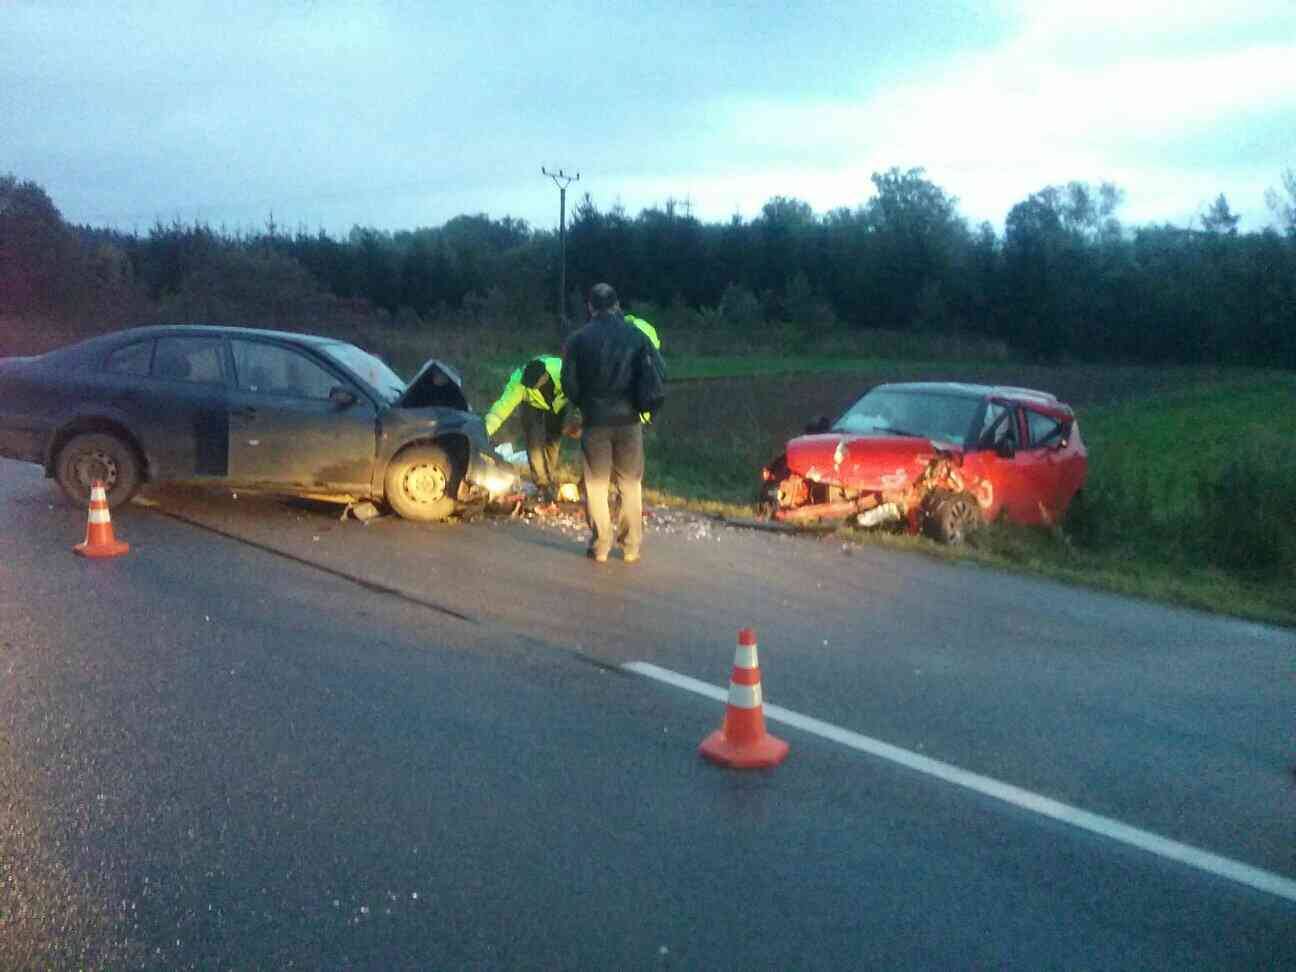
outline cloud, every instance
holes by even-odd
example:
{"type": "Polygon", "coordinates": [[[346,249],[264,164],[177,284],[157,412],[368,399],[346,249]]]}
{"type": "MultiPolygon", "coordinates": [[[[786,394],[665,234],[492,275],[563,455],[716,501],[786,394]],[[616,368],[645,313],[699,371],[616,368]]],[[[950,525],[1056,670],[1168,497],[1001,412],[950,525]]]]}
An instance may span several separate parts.
{"type": "Polygon", "coordinates": [[[820,211],[866,201],[872,172],[920,166],[961,204],[969,219],[1001,221],[1012,204],[1049,183],[1111,179],[1129,190],[1128,217],[1150,200],[1172,207],[1149,216],[1173,221],[1197,208],[1203,187],[1258,199],[1295,155],[1296,23],[1289,0],[1251,0],[1244,10],[1205,0],[1087,0],[1083,3],[879,0],[867,5],[810,2],[789,6],[705,0],[673,8],[614,0],[577,0],[559,9],[532,0],[447,7],[404,0],[305,0],[99,4],[18,0],[5,5],[6,31],[0,34],[0,109],[11,122],[14,173],[43,183],[71,219],[102,222],[202,218],[237,226],[259,224],[267,214],[344,233],[353,222],[393,229],[436,224],[466,211],[519,216],[540,227],[557,224],[540,164],[583,172],[578,188],[606,207],[620,198],[629,210],[687,197],[704,220],[753,213],[773,194],[798,196],[820,211]]]}
{"type": "MultiPolygon", "coordinates": [[[[1143,217],[1179,218],[1196,210],[1203,192],[1216,193],[1232,188],[1252,198],[1257,218],[1263,178],[1276,179],[1279,159],[1296,151],[1296,42],[1268,40],[1247,47],[1188,54],[1150,49],[1126,37],[1123,55],[1056,60],[1053,33],[1066,24],[1068,44],[1075,40],[1076,20],[1057,18],[1046,10],[996,50],[951,59],[937,76],[875,89],[863,97],[808,100],[739,99],[711,106],[712,114],[726,119],[725,138],[741,153],[770,160],[796,173],[796,194],[819,207],[836,192],[838,205],[860,202],[869,173],[892,167],[926,167],[929,176],[962,200],[968,217],[1001,222],[1010,206],[1046,185],[1071,181],[1114,181],[1130,190],[1131,209],[1143,217]],[[1237,151],[1247,145],[1263,153],[1264,163],[1237,151]],[[808,155],[815,163],[794,166],[808,155]]],[[[1080,28],[1112,27],[1126,5],[1146,24],[1162,23],[1157,8],[1099,2],[1078,18],[1080,28]]],[[[1225,19],[1213,8],[1183,11],[1201,31],[1218,29],[1225,19]]]]}

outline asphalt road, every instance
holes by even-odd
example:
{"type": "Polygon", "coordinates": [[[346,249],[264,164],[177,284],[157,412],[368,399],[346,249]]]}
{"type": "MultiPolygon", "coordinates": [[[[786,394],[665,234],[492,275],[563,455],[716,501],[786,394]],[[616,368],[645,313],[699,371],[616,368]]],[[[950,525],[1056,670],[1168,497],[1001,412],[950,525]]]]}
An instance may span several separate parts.
{"type": "Polygon", "coordinates": [[[66,506],[35,468],[0,460],[0,968],[839,968],[843,967],[1296,968],[1296,777],[1296,634],[924,558],[724,527],[667,513],[652,520],[640,565],[588,563],[575,526],[494,520],[449,525],[340,521],[335,508],[217,491],[160,491],[112,518],[131,554],[105,563],[73,557],[86,512],[66,506]],[[1270,891],[940,779],[793,726],[770,723],[793,751],[774,771],[728,772],[698,759],[696,746],[723,718],[722,704],[625,670],[640,661],[724,688],[742,626],[758,630],[766,702],[1235,863],[1278,882],[1270,891]]]}

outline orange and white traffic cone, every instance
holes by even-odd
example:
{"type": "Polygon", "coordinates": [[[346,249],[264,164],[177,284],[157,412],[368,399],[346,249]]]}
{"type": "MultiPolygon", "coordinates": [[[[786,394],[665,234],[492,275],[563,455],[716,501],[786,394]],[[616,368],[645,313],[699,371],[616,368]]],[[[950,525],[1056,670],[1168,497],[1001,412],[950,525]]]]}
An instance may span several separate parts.
{"type": "Polygon", "coordinates": [[[74,546],[74,552],[82,556],[93,558],[109,558],[123,555],[129,551],[129,544],[115,539],[111,522],[104,484],[97,480],[92,483],[86,537],[83,542],[74,546]]]}
{"type": "Polygon", "coordinates": [[[739,631],[723,727],[707,737],[698,748],[701,755],[719,764],[734,768],[760,768],[777,766],[786,756],[790,748],[786,742],[765,732],[760,671],[758,663],[756,634],[751,628],[744,628],[739,631]]]}

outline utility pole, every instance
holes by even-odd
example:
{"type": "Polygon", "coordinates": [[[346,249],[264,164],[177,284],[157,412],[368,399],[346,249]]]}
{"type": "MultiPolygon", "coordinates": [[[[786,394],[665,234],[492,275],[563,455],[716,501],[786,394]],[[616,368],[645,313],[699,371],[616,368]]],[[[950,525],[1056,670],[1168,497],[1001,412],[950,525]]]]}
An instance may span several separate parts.
{"type": "Polygon", "coordinates": [[[566,303],[565,228],[565,198],[567,187],[571,182],[580,180],[579,172],[569,177],[562,169],[552,172],[542,166],[542,174],[552,179],[560,191],[560,269],[558,293],[558,321],[560,341],[565,338],[567,329],[566,303]]]}

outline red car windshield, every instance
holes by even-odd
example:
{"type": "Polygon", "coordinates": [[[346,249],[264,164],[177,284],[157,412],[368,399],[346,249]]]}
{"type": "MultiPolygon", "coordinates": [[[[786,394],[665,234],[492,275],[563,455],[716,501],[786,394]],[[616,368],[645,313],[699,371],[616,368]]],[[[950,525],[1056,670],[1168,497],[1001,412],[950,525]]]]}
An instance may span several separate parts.
{"type": "Polygon", "coordinates": [[[832,425],[833,432],[867,436],[898,435],[919,437],[967,448],[978,431],[975,426],[983,405],[982,399],[968,395],[927,391],[879,388],[868,392],[832,425]]]}

